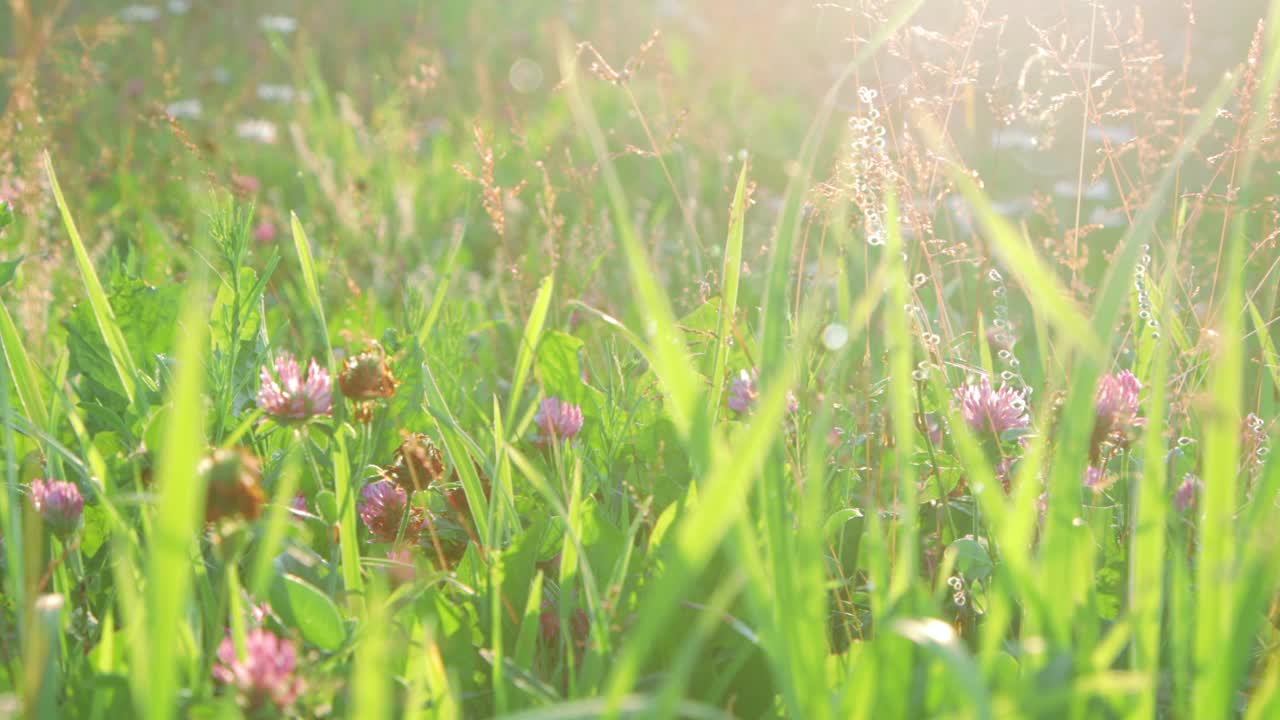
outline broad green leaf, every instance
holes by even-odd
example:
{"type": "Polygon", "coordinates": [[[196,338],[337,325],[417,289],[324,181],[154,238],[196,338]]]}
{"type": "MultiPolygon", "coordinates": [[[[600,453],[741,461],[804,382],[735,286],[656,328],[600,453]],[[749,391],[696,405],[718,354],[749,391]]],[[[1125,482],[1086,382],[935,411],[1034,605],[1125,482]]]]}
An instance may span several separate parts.
{"type": "MultiPolygon", "coordinates": [[[[13,278],[16,272],[17,267],[23,260],[25,256],[20,256],[14,260],[0,261],[0,287],[7,285],[13,278]]],[[[1,206],[5,203],[0,203],[1,206]]]]}
{"type": "Polygon", "coordinates": [[[840,531],[848,521],[855,519],[862,518],[863,514],[861,510],[857,508],[845,508],[832,513],[824,524],[824,537],[830,538],[840,531]]]}
{"type": "Polygon", "coordinates": [[[315,495],[316,513],[327,522],[331,524],[337,522],[338,516],[337,499],[333,491],[325,489],[319,492],[315,495]]]}
{"type": "Polygon", "coordinates": [[[964,537],[953,541],[945,551],[944,562],[963,574],[966,581],[981,581],[991,574],[993,566],[992,561],[987,550],[982,544],[972,537],[964,537]]]}
{"type": "Polygon", "coordinates": [[[322,591],[296,575],[287,574],[278,578],[272,587],[273,606],[276,611],[282,613],[287,621],[298,630],[306,641],[327,652],[337,652],[346,641],[347,631],[343,617],[334,601],[322,591]]]}
{"type": "Polygon", "coordinates": [[[582,406],[586,410],[590,409],[587,402],[588,388],[582,380],[579,357],[584,342],[575,337],[560,331],[553,331],[545,334],[538,346],[535,373],[544,393],[548,396],[555,396],[582,406]]]}

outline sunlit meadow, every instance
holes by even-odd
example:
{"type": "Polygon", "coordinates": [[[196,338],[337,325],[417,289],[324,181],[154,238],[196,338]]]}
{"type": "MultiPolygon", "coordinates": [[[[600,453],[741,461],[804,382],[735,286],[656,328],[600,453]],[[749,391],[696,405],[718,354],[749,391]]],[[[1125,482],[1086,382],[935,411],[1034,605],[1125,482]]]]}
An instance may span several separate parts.
{"type": "Polygon", "coordinates": [[[0,454],[0,717],[47,718],[1181,718],[1280,718],[1280,463],[1270,451],[1280,407],[1280,101],[1280,6],[1246,0],[836,0],[417,0],[8,0],[0,11],[0,454]]]}

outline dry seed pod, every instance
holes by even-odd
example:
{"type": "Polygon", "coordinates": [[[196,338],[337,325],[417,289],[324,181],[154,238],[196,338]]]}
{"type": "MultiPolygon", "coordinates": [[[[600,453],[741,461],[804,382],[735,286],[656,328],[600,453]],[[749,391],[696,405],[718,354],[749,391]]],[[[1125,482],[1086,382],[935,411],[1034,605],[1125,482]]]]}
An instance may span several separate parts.
{"type": "Polygon", "coordinates": [[[261,467],[259,459],[243,448],[230,449],[216,449],[200,463],[198,470],[207,480],[206,522],[215,523],[225,518],[239,518],[252,521],[260,515],[265,496],[261,487],[261,467]]]}
{"type": "Polygon", "coordinates": [[[390,398],[394,395],[399,382],[394,376],[384,350],[375,343],[367,350],[347,359],[339,376],[339,384],[344,396],[355,401],[364,401],[390,398]]]}
{"type": "Polygon", "coordinates": [[[426,489],[434,482],[441,480],[445,475],[445,466],[442,454],[427,435],[419,433],[407,435],[395,452],[395,459],[388,473],[396,483],[410,492],[426,489]]]}

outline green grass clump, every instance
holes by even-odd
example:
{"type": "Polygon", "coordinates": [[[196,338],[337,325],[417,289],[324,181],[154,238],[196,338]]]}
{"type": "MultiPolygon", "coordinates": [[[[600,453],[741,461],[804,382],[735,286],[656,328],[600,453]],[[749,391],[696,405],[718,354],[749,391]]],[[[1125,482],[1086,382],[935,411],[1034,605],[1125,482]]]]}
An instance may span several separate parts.
{"type": "Polygon", "coordinates": [[[660,3],[319,2],[258,4],[8,3],[0,150],[0,584],[0,717],[800,718],[993,717],[1271,718],[1280,713],[1280,463],[1270,451],[1280,405],[1276,193],[1280,3],[1228,27],[1178,11],[1151,23],[1123,3],[1084,3],[1040,13],[997,1],[765,2],[748,13],[730,0],[660,3]]]}

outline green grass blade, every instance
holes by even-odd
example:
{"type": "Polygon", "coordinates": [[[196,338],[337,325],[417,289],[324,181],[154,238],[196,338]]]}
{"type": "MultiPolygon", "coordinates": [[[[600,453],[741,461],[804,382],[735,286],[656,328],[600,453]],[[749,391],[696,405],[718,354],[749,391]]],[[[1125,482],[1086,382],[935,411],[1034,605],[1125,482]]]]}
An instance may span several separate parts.
{"type": "Polygon", "coordinates": [[[319,287],[316,269],[309,241],[296,213],[290,213],[290,220],[291,232],[308,301],[320,322],[325,334],[323,339],[326,349],[330,348],[326,319],[319,287]]]}
{"type": "Polygon", "coordinates": [[[634,686],[636,675],[657,636],[663,632],[668,618],[677,605],[687,584],[705,568],[713,553],[741,513],[746,512],[745,501],[773,446],[773,441],[780,429],[786,409],[786,381],[769,386],[761,396],[751,423],[730,448],[723,448],[713,454],[710,472],[694,507],[688,509],[675,529],[674,544],[668,549],[665,573],[655,579],[647,592],[642,611],[621,649],[606,685],[606,695],[611,711],[618,711],[627,692],[634,686]]]}
{"type": "MultiPolygon", "coordinates": [[[[1210,371],[1210,394],[1204,415],[1203,504],[1199,528],[1200,545],[1196,571],[1197,601],[1195,643],[1196,672],[1192,696],[1194,712],[1201,717],[1224,717],[1233,711],[1243,665],[1238,656],[1246,639],[1237,633],[1257,621],[1252,612],[1243,617],[1235,614],[1257,600],[1256,593],[1272,591],[1271,587],[1254,587],[1260,576],[1242,574],[1258,556],[1259,547],[1242,540],[1236,514],[1243,497],[1239,468],[1241,456],[1241,420],[1244,410],[1244,335],[1246,238],[1250,231],[1246,197],[1234,210],[1220,277],[1225,283],[1217,309],[1218,338],[1210,371]]],[[[1253,115],[1247,133],[1248,141],[1241,166],[1246,178],[1254,165],[1280,73],[1280,3],[1272,3],[1266,28],[1263,70],[1253,98],[1253,115]]]]}
{"type": "Polygon", "coordinates": [[[894,538],[897,552],[889,592],[891,603],[904,597],[912,586],[917,574],[917,521],[918,493],[913,457],[916,433],[914,425],[914,406],[912,380],[913,360],[913,346],[910,327],[911,317],[905,309],[909,303],[908,279],[902,257],[903,244],[898,223],[897,200],[891,195],[886,198],[887,242],[885,249],[885,271],[889,277],[889,303],[884,316],[886,335],[890,346],[889,405],[895,444],[897,483],[896,497],[891,507],[906,508],[895,527],[894,538]]]}
{"type": "Polygon", "coordinates": [[[111,306],[78,231],[57,179],[49,153],[45,151],[43,155],[44,167],[65,227],[71,240],[73,249],[94,317],[110,354],[112,362],[128,400],[131,404],[137,401],[135,386],[139,374],[111,306]]]}
{"type": "Polygon", "coordinates": [[[1167,523],[1169,511],[1169,484],[1167,474],[1167,449],[1164,437],[1168,372],[1167,355],[1171,347],[1170,340],[1160,339],[1145,385],[1149,388],[1146,409],[1147,425],[1144,432],[1141,476],[1134,478],[1129,492],[1135,506],[1131,511],[1134,529],[1130,550],[1132,557],[1129,577],[1130,611],[1135,628],[1129,666],[1133,670],[1148,676],[1131,715],[1134,719],[1156,716],[1164,604],[1167,523]]]}
{"type": "Polygon", "coordinates": [[[3,352],[14,390],[23,409],[35,427],[45,432],[50,432],[48,411],[45,402],[41,381],[33,367],[21,336],[6,306],[0,303],[0,348],[3,352]]]}
{"type": "Polygon", "coordinates": [[[439,647],[434,638],[434,632],[426,622],[418,622],[412,632],[411,653],[407,674],[410,684],[410,690],[404,716],[410,720],[454,720],[461,717],[458,700],[453,690],[439,647]]]}
{"type": "MultiPolygon", "coordinates": [[[[334,490],[339,507],[339,538],[342,578],[351,603],[358,604],[364,586],[359,564],[359,530],[355,517],[359,490],[351,478],[351,460],[347,450],[345,433],[340,426],[333,439],[334,490]]],[[[314,260],[308,238],[296,213],[290,213],[291,232],[309,304],[320,324],[324,349],[324,360],[332,377],[336,377],[336,368],[314,260]]],[[[335,403],[334,419],[341,420],[340,405],[335,403]]]]}
{"type": "Polygon", "coordinates": [[[871,38],[859,45],[857,53],[831,85],[811,123],[798,154],[797,171],[790,177],[771,248],[771,255],[763,305],[764,322],[761,360],[762,374],[767,376],[779,367],[786,345],[787,286],[790,274],[794,241],[800,230],[803,204],[810,189],[814,170],[833,113],[840,103],[840,94],[846,84],[901,28],[905,27],[924,4],[924,0],[904,0],[886,22],[879,24],[871,38]]]}
{"type": "Polygon", "coordinates": [[[748,165],[744,162],[738,180],[730,213],[730,224],[725,246],[721,280],[721,290],[715,358],[711,377],[712,387],[708,417],[715,418],[718,413],[727,373],[727,362],[733,329],[736,319],[741,271],[746,205],[746,182],[748,165]]]}
{"type": "Polygon", "coordinates": [[[540,569],[535,574],[529,588],[528,598],[522,615],[515,648],[512,654],[516,665],[520,667],[532,667],[535,657],[536,643],[541,630],[540,617],[541,613],[542,591],[544,576],[540,569]]]}
{"type": "Polygon", "coordinates": [[[423,347],[427,347],[431,333],[435,326],[444,307],[448,291],[459,265],[459,258],[466,232],[466,226],[462,225],[458,228],[452,245],[444,263],[441,277],[432,295],[430,305],[425,318],[417,333],[418,341],[423,347]]]}
{"type": "Polygon", "coordinates": [[[942,660],[957,684],[965,690],[971,700],[977,719],[988,720],[992,717],[992,709],[988,693],[972,657],[954,630],[945,622],[931,618],[920,620],[901,620],[894,623],[893,631],[907,638],[917,645],[924,647],[942,660]]]}
{"type": "MultiPolygon", "coordinates": [[[[1101,344],[1096,337],[1083,311],[1070,297],[1068,291],[1052,270],[1035,252],[1029,241],[1007,220],[998,213],[971,175],[963,171],[960,166],[950,162],[944,162],[948,175],[974,210],[996,255],[1029,293],[1034,293],[1036,307],[1058,331],[1059,336],[1068,347],[1084,353],[1097,353],[1101,344]]],[[[929,129],[929,134],[936,138],[937,132],[929,129]]],[[[935,151],[942,152],[936,143],[935,151]]]]}
{"type": "Polygon", "coordinates": [[[393,631],[385,596],[379,582],[371,583],[371,596],[365,604],[360,627],[360,638],[355,647],[354,669],[351,683],[353,700],[348,717],[361,720],[382,720],[391,716],[390,700],[394,697],[392,681],[394,667],[388,654],[390,635],[393,631]]]}
{"type": "Polygon", "coordinates": [[[348,598],[353,609],[359,607],[359,597],[365,588],[360,566],[359,531],[357,523],[357,505],[360,492],[351,475],[351,463],[343,432],[335,433],[333,449],[334,491],[338,501],[341,563],[341,569],[344,586],[349,594],[348,598]]]}
{"type": "Polygon", "coordinates": [[[505,425],[510,429],[514,424],[515,416],[520,404],[520,398],[532,366],[538,343],[540,339],[553,292],[554,286],[554,276],[547,276],[541,283],[519,344],[505,425]]]}
{"type": "Polygon", "coordinates": [[[1248,306],[1254,329],[1251,334],[1257,336],[1262,353],[1262,361],[1272,382],[1273,391],[1280,392],[1280,356],[1276,351],[1267,322],[1262,317],[1255,304],[1250,300],[1248,306]]]}
{"type": "MultiPolygon", "coordinates": [[[[28,539],[23,532],[23,497],[18,486],[18,464],[12,423],[9,384],[6,379],[0,379],[0,415],[5,423],[0,429],[3,438],[4,452],[4,486],[0,506],[0,529],[6,539],[3,550],[5,563],[4,584],[5,593],[18,613],[26,613],[29,590],[25,570],[28,539]]],[[[19,622],[14,634],[19,645],[25,641],[26,633],[19,622]]]]}
{"type": "MultiPolygon", "coordinates": [[[[424,362],[422,369],[425,381],[427,407],[437,414],[436,427],[452,466],[458,473],[478,536],[485,544],[490,543],[492,536],[490,531],[491,499],[486,497],[469,448],[476,448],[475,443],[467,438],[452,413],[428,364],[424,362]]],[[[478,448],[474,457],[481,457],[478,448]]]]}
{"type": "MultiPolygon", "coordinates": [[[[564,702],[548,707],[529,710],[497,716],[497,720],[595,720],[614,710],[628,717],[662,717],[656,714],[661,700],[650,696],[633,694],[621,697],[616,702],[610,703],[602,699],[583,699],[564,702]]],[[[736,716],[725,711],[703,704],[681,700],[669,717],[687,718],[691,720],[730,720],[736,716]]]]}
{"type": "Polygon", "coordinates": [[[566,39],[562,38],[560,44],[560,68],[566,79],[564,85],[574,117],[593,148],[607,191],[615,229],[621,242],[640,314],[644,321],[645,338],[651,343],[649,355],[655,372],[663,386],[668,412],[678,431],[687,439],[694,433],[696,409],[700,386],[676,325],[674,312],[653,270],[649,258],[636,233],[624,190],[598,122],[579,85],[576,60],[566,39]]]}
{"type": "Polygon", "coordinates": [[[179,685],[177,641],[184,633],[186,607],[191,588],[191,573],[197,538],[202,524],[205,495],[204,479],[196,470],[205,443],[203,431],[204,403],[202,398],[204,375],[202,360],[207,347],[207,315],[203,300],[203,290],[197,283],[190,292],[182,316],[176,359],[178,371],[170,394],[171,405],[159,457],[155,483],[159,494],[149,546],[148,579],[146,586],[147,662],[134,665],[135,670],[146,673],[135,686],[147,689],[145,696],[136,698],[138,708],[146,708],[147,716],[156,720],[173,718],[179,685]]]}
{"type": "Polygon", "coordinates": [[[490,684],[493,693],[495,713],[502,714],[507,711],[509,703],[508,692],[508,683],[505,676],[505,656],[503,624],[503,601],[504,561],[501,553],[493,553],[488,564],[489,600],[490,650],[492,659],[491,665],[490,684]]]}
{"type": "Polygon", "coordinates": [[[293,521],[290,507],[298,486],[299,474],[299,454],[304,449],[296,447],[285,458],[277,479],[274,494],[266,515],[266,523],[259,542],[255,548],[255,557],[249,576],[249,588],[252,597],[266,597],[273,570],[273,562],[283,542],[289,523],[293,521]]]}

